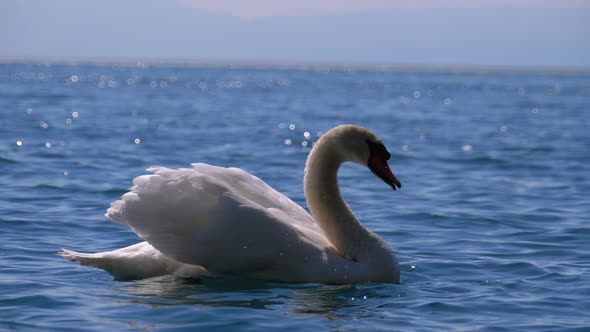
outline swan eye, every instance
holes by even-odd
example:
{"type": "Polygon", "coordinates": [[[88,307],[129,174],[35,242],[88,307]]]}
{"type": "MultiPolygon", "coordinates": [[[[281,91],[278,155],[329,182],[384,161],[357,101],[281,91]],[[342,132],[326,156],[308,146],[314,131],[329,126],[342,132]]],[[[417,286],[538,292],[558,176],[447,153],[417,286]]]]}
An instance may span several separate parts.
{"type": "Polygon", "coordinates": [[[376,155],[380,157],[381,159],[385,160],[389,160],[391,157],[391,155],[386,148],[382,143],[372,141],[367,139],[366,141],[369,147],[370,157],[370,158],[376,155]]]}

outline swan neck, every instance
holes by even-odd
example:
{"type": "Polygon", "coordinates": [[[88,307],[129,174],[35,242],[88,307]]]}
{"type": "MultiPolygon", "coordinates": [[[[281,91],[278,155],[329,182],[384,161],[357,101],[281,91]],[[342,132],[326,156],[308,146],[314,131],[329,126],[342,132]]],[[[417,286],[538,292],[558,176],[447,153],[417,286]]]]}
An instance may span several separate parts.
{"type": "Polygon", "coordinates": [[[344,255],[351,258],[358,258],[360,251],[367,239],[369,231],[362,226],[341,196],[338,184],[337,175],[339,168],[344,161],[330,145],[320,140],[314,147],[307,160],[304,179],[304,189],[308,207],[315,220],[323,230],[330,242],[344,255]]]}

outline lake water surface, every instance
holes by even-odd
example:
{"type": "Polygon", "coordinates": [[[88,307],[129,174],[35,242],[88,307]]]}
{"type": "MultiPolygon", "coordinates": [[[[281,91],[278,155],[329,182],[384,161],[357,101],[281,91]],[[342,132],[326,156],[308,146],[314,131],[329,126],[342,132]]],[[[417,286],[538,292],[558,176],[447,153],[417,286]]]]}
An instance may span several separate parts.
{"type": "Polygon", "coordinates": [[[590,329],[590,74],[462,73],[363,70],[157,67],[143,66],[0,64],[0,330],[39,331],[176,331],[189,330],[390,331],[394,330],[565,331],[590,329]],[[129,282],[114,281],[109,273],[68,262],[55,254],[63,247],[86,252],[112,250],[141,241],[132,231],[102,218],[106,208],[129,188],[132,179],[153,164],[183,168],[193,161],[244,168],[303,205],[302,180],[305,159],[313,143],[321,133],[343,122],[366,126],[382,138],[393,155],[389,163],[404,186],[396,193],[361,166],[344,165],[339,178],[344,197],[363,223],[386,240],[401,263],[401,284],[367,284],[342,286],[311,284],[283,284],[257,281],[208,279],[197,281],[168,276],[129,282]]]}

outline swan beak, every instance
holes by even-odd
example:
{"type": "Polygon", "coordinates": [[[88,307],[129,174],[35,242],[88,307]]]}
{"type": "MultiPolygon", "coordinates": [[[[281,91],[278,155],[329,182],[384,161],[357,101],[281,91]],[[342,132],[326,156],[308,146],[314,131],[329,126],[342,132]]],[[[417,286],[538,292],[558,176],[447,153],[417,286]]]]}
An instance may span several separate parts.
{"type": "Polygon", "coordinates": [[[402,187],[400,182],[393,173],[387,163],[387,161],[380,158],[372,158],[368,164],[369,169],[377,176],[381,179],[386,183],[391,186],[394,191],[402,187]]]}

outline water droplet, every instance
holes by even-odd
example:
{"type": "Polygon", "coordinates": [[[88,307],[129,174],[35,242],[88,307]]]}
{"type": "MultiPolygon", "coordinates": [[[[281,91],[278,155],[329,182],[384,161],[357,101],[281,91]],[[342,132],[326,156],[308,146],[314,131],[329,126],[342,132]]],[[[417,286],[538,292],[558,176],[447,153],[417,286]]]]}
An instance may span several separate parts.
{"type": "Polygon", "coordinates": [[[295,124],[290,124],[289,127],[290,130],[294,130],[296,128],[295,124]]]}
{"type": "Polygon", "coordinates": [[[141,139],[139,138],[135,138],[134,141],[135,144],[140,144],[141,143],[141,139]]]}
{"type": "Polygon", "coordinates": [[[500,128],[501,133],[502,132],[506,132],[508,129],[508,127],[504,125],[503,124],[500,128]]]}
{"type": "Polygon", "coordinates": [[[292,144],[292,140],[290,139],[285,139],[284,142],[285,145],[290,145],[292,144]]]}
{"type": "Polygon", "coordinates": [[[285,123],[279,123],[278,127],[281,129],[284,129],[286,127],[285,123]]]}
{"type": "Polygon", "coordinates": [[[79,113],[75,111],[73,112],[72,113],[72,117],[77,118],[79,117],[79,113]]]}
{"type": "Polygon", "coordinates": [[[67,170],[63,172],[64,176],[69,176],[69,170],[68,172],[67,170]]]}
{"type": "Polygon", "coordinates": [[[302,141],[301,146],[303,147],[307,147],[308,146],[308,142],[306,141],[302,141]]]}
{"type": "Polygon", "coordinates": [[[318,138],[322,136],[323,134],[320,130],[318,133],[317,131],[317,136],[318,138]]]}
{"type": "Polygon", "coordinates": [[[463,151],[466,152],[471,152],[472,150],[472,146],[470,145],[464,145],[462,148],[463,151]]]}
{"type": "Polygon", "coordinates": [[[66,124],[70,125],[71,123],[72,125],[72,119],[68,118],[65,120],[66,124]]]}
{"type": "Polygon", "coordinates": [[[46,129],[50,126],[45,122],[40,122],[40,127],[44,129],[46,129]]]}
{"type": "Polygon", "coordinates": [[[412,265],[410,267],[410,271],[412,271],[416,270],[416,266],[412,265]]]}
{"type": "Polygon", "coordinates": [[[539,113],[539,109],[535,107],[536,108],[534,108],[530,111],[534,114],[535,114],[539,113]]]}
{"type": "Polygon", "coordinates": [[[363,299],[366,300],[367,298],[366,294],[364,297],[363,295],[363,299]]]}
{"type": "Polygon", "coordinates": [[[27,108],[26,111],[27,114],[32,114],[33,111],[32,108],[27,108]]]}
{"type": "Polygon", "coordinates": [[[45,145],[46,148],[51,148],[52,146],[52,144],[50,142],[46,142],[45,145]]]}
{"type": "Polygon", "coordinates": [[[20,147],[24,145],[24,142],[19,140],[16,141],[16,146],[20,147]]]}
{"type": "Polygon", "coordinates": [[[79,81],[79,77],[77,75],[73,75],[70,77],[70,81],[74,83],[78,82],[79,81]]]}
{"type": "Polygon", "coordinates": [[[305,131],[303,135],[306,139],[309,139],[311,135],[310,136],[310,132],[306,131],[305,131]]]}
{"type": "Polygon", "coordinates": [[[451,98],[448,97],[444,99],[444,103],[445,105],[449,105],[453,103],[452,102],[451,98]]]}
{"type": "Polygon", "coordinates": [[[409,149],[408,145],[403,145],[402,148],[403,151],[407,151],[409,149]]]}
{"type": "Polygon", "coordinates": [[[415,99],[419,99],[421,96],[421,92],[416,90],[415,92],[414,90],[413,96],[415,99]]]}

